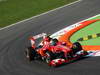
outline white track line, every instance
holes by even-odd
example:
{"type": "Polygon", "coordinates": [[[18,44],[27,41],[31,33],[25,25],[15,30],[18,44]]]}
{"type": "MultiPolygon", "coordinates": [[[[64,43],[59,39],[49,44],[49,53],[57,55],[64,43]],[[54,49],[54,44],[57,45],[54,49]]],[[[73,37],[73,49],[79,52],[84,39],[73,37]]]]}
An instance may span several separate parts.
{"type": "Polygon", "coordinates": [[[0,29],[1,30],[14,26],[17,24],[27,21],[34,18],[39,17],[41,16],[49,13],[60,9],[71,5],[79,2],[83,0],[78,0],[74,2],[68,4],[54,9],[46,12],[32,17],[18,22],[5,27],[1,28],[0,29]]]}

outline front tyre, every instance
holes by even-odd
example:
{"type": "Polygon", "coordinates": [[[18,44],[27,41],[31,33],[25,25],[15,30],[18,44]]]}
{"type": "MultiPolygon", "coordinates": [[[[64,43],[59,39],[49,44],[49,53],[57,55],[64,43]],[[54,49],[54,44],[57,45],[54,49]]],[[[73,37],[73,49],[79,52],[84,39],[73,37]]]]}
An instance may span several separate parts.
{"type": "Polygon", "coordinates": [[[82,47],[80,43],[78,42],[74,42],[76,43],[73,43],[72,49],[74,54],[77,52],[82,50],[82,47]]]}
{"type": "Polygon", "coordinates": [[[54,56],[52,52],[51,51],[47,51],[46,54],[46,58],[45,59],[46,63],[48,63],[55,58],[54,57],[54,56]]]}

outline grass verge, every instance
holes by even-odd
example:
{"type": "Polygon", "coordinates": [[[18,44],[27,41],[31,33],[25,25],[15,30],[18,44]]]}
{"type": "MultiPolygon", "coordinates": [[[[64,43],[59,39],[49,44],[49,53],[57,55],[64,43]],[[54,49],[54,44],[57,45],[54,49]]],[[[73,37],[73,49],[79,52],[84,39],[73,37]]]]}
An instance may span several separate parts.
{"type": "Polygon", "coordinates": [[[77,1],[75,0],[1,0],[0,3],[0,27],[3,27],[17,22],[31,17],[36,15],[50,10],[64,5],[70,3],[74,1],[77,1]]]}

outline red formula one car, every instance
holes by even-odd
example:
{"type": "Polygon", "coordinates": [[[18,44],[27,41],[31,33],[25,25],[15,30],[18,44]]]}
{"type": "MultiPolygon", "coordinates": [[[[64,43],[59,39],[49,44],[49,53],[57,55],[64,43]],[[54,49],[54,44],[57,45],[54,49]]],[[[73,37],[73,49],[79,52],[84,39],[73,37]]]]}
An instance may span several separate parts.
{"type": "Polygon", "coordinates": [[[67,43],[65,42],[61,42],[56,39],[52,38],[45,33],[43,33],[38,35],[37,35],[30,38],[31,43],[31,47],[28,47],[25,51],[26,56],[28,59],[30,61],[38,59],[40,59],[46,62],[46,64],[47,62],[49,66],[56,66],[60,65],[64,63],[67,63],[73,60],[76,60],[85,56],[88,54],[86,51],[82,50],[82,47],[79,42],[72,43],[74,44],[71,46],[67,45],[67,43]],[[42,41],[40,42],[39,43],[36,47],[35,43],[37,42],[35,41],[39,39],[42,38],[42,41]]]}

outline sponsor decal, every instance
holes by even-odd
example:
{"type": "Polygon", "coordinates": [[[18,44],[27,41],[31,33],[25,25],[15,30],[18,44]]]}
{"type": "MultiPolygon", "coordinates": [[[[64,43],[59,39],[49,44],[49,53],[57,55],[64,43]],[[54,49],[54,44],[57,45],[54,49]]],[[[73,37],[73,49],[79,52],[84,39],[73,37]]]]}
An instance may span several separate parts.
{"type": "Polygon", "coordinates": [[[100,50],[91,50],[93,51],[88,51],[89,54],[86,56],[91,56],[95,57],[96,56],[100,56],[100,50]]]}
{"type": "Polygon", "coordinates": [[[80,23],[76,23],[76,24],[71,25],[55,33],[50,36],[53,38],[58,38],[64,34],[77,27],[81,25],[80,23]]]}

